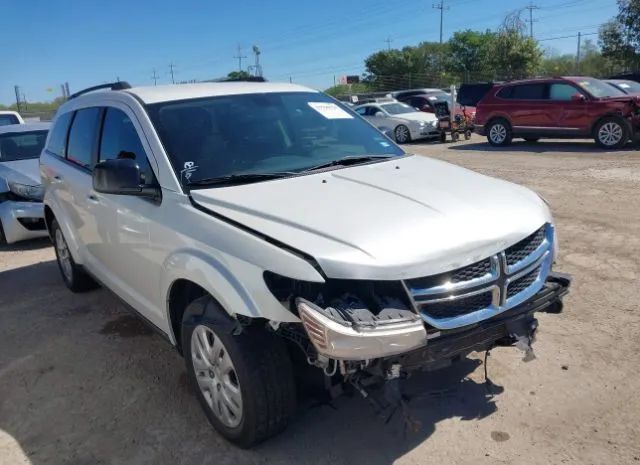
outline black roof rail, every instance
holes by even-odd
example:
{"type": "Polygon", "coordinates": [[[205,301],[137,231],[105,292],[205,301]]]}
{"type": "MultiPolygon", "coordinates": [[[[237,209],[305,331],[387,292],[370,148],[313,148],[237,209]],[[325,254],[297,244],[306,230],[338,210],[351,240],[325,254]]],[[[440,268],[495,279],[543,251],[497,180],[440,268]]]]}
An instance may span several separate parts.
{"type": "Polygon", "coordinates": [[[76,92],[69,96],[69,100],[77,97],[86,93],[102,89],[118,90],[129,89],[132,87],[128,82],[124,81],[118,81],[111,83],[103,84],[87,88],[80,91],[76,92]]]}

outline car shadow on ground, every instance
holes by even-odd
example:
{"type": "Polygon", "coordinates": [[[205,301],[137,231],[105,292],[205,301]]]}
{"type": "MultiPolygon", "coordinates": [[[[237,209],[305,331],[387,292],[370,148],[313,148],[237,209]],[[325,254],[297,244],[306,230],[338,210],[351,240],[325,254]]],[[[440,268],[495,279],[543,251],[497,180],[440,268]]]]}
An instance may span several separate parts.
{"type": "Polygon", "coordinates": [[[574,141],[570,140],[566,141],[548,140],[543,139],[537,142],[531,142],[514,140],[510,145],[502,147],[493,146],[486,142],[475,142],[464,144],[448,144],[447,149],[451,150],[468,151],[493,152],[516,152],[539,153],[553,152],[576,153],[603,153],[637,149],[639,146],[629,143],[625,147],[618,149],[602,149],[593,142],[585,141],[574,141]]]}
{"type": "Polygon", "coordinates": [[[38,238],[40,239],[35,239],[13,243],[14,244],[6,244],[0,245],[0,252],[27,251],[32,250],[36,250],[52,246],[52,244],[49,238],[38,238]]]}
{"type": "Polygon", "coordinates": [[[480,365],[480,361],[467,359],[438,372],[422,373],[406,381],[405,392],[410,399],[405,414],[400,410],[386,423],[360,395],[341,397],[328,404],[308,396],[301,398],[300,407],[286,431],[251,450],[240,450],[224,440],[209,426],[186,379],[183,360],[164,339],[141,324],[141,320],[127,312],[114,296],[104,289],[82,294],[71,294],[62,284],[54,260],[0,272],[0,444],[13,444],[11,450],[0,450],[10,463],[20,462],[25,457],[34,465],[55,463],[208,464],[348,464],[389,465],[432,436],[438,422],[448,419],[471,421],[496,413],[495,395],[503,391],[498,385],[492,388],[469,377],[480,365]]]}

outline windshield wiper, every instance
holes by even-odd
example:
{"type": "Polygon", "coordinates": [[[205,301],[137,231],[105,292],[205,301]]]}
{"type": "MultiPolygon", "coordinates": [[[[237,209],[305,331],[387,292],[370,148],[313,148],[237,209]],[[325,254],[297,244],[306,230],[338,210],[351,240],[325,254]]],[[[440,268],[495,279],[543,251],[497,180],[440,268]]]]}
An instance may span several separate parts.
{"type": "Polygon", "coordinates": [[[360,155],[358,156],[347,156],[342,158],[318,165],[303,170],[303,172],[315,171],[334,166],[347,166],[369,161],[392,158],[395,156],[391,155],[360,155]]]}
{"type": "Polygon", "coordinates": [[[257,173],[233,174],[222,176],[188,181],[187,186],[208,186],[231,185],[235,185],[281,178],[297,174],[299,174],[294,172],[276,172],[272,173],[257,173]]]}

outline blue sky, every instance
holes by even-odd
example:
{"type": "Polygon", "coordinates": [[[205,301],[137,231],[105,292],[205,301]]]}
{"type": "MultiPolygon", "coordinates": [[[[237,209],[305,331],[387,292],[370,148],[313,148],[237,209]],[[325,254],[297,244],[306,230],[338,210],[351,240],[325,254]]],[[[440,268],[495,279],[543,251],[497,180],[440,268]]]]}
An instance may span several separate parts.
{"type": "MultiPolygon", "coordinates": [[[[364,57],[386,47],[385,39],[390,36],[393,48],[415,44],[424,40],[437,41],[439,34],[439,11],[432,8],[433,0],[238,0],[234,2],[205,0],[106,1],[78,0],[0,0],[3,39],[0,46],[0,104],[15,102],[13,85],[18,84],[29,101],[50,100],[60,94],[60,83],[68,81],[72,91],[118,78],[136,85],[153,85],[151,78],[154,68],[159,77],[158,83],[170,83],[169,64],[174,62],[177,80],[202,79],[222,76],[238,67],[236,56],[238,43],[243,47],[243,55],[251,56],[251,46],[256,43],[262,50],[261,62],[268,80],[287,80],[323,89],[333,84],[333,76],[362,73],[364,57]]],[[[615,0],[533,0],[539,9],[535,10],[534,36],[541,39],[596,32],[597,26],[617,13],[615,0]]],[[[507,12],[529,5],[529,0],[445,0],[444,40],[456,31],[469,28],[480,30],[497,28],[507,12]]],[[[577,38],[545,40],[540,44],[561,52],[575,52],[577,38]]],[[[598,39],[596,34],[584,38],[598,39]]]]}

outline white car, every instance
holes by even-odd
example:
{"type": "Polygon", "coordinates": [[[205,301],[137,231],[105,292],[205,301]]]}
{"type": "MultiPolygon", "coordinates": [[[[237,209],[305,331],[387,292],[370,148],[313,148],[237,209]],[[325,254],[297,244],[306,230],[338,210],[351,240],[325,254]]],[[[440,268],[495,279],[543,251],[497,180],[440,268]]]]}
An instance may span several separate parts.
{"type": "Polygon", "coordinates": [[[64,283],[73,291],[88,290],[100,281],[126,302],[183,353],[189,377],[210,423],[226,438],[246,448],[282,430],[296,407],[294,373],[317,369],[332,393],[340,386],[376,397],[375,384],[399,381],[414,370],[432,370],[494,345],[514,345],[529,350],[537,324],[533,312],[548,308],[560,310],[560,297],[568,291],[569,279],[551,272],[556,246],[554,222],[546,202],[531,190],[433,159],[407,154],[371,125],[320,92],[292,84],[235,82],[130,88],[125,82],[77,94],[60,107],[40,161],[45,190],[45,215],[64,283]]]}
{"type": "Polygon", "coordinates": [[[22,118],[20,114],[14,111],[8,111],[0,110],[0,126],[19,124],[24,124],[24,120],[22,118]]]}
{"type": "Polygon", "coordinates": [[[50,123],[28,123],[0,126],[0,243],[12,243],[23,240],[47,236],[47,231],[45,226],[42,201],[43,193],[40,177],[38,160],[45,143],[50,123]]]}
{"type": "Polygon", "coordinates": [[[382,101],[364,104],[356,107],[354,111],[365,118],[373,124],[377,126],[382,125],[393,128],[394,136],[396,142],[402,144],[425,138],[436,138],[440,136],[440,132],[437,123],[438,121],[434,114],[422,112],[404,103],[399,102],[393,99],[383,99],[382,101]]]}

